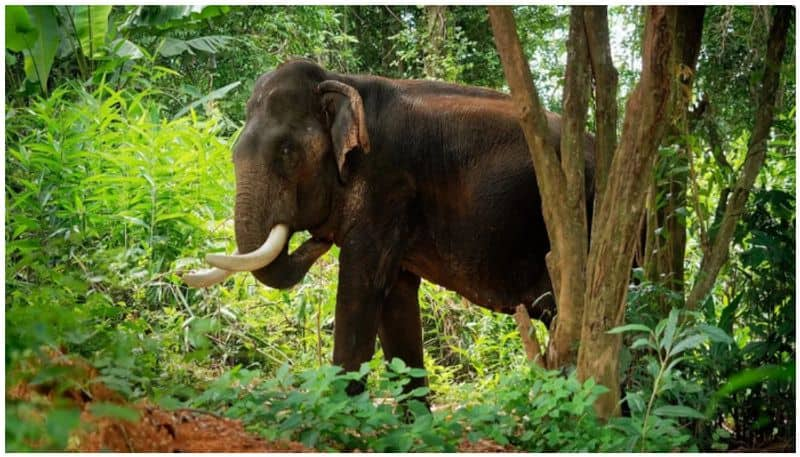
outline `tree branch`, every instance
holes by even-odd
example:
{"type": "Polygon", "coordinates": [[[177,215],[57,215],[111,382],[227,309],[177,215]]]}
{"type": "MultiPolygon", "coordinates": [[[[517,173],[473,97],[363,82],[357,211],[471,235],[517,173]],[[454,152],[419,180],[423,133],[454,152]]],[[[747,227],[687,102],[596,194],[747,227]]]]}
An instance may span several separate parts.
{"type": "Polygon", "coordinates": [[[612,159],[617,143],[617,96],[618,74],[614,66],[610,52],[607,7],[586,7],[584,11],[584,21],[590,59],[595,85],[595,106],[596,128],[595,157],[595,208],[599,207],[599,199],[605,186],[612,159]]]}
{"type": "Polygon", "coordinates": [[[786,46],[786,36],[793,17],[793,7],[785,6],[778,6],[769,34],[767,49],[761,88],[757,97],[757,113],[748,147],[747,155],[740,174],[733,187],[718,230],[712,242],[709,255],[704,255],[696,280],[687,300],[687,309],[695,309],[699,303],[711,290],[718,274],[727,259],[729,246],[735,227],[743,212],[750,191],[766,156],[768,135],[773,122],[776,100],[779,84],[781,66],[786,46]]]}

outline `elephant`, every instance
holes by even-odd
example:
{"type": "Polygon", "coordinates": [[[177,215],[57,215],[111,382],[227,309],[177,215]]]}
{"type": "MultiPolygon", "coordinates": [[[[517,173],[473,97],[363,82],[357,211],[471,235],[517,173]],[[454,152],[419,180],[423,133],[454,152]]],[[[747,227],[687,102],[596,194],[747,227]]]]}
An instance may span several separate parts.
{"type": "MultiPolygon", "coordinates": [[[[397,80],[377,76],[340,74],[328,71],[310,60],[290,60],[258,78],[246,107],[246,122],[233,148],[236,189],[234,218],[237,253],[231,255],[209,254],[205,260],[216,268],[183,276],[188,285],[205,286],[221,281],[234,271],[248,271],[269,288],[289,288],[300,281],[314,262],[335,243],[341,249],[335,310],[333,363],[351,372],[373,357],[378,337],[387,360],[398,357],[409,366],[423,368],[422,330],[418,292],[422,278],[459,293],[471,302],[495,311],[511,314],[523,303],[532,317],[549,324],[556,311],[545,261],[549,246],[534,169],[515,106],[509,96],[493,90],[426,80],[397,80]],[[312,236],[290,255],[287,240],[294,232],[308,231],[312,236]]],[[[587,201],[591,212],[594,149],[592,137],[587,133],[585,143],[587,201]]],[[[559,150],[561,117],[548,112],[549,142],[559,150]]],[[[363,383],[353,382],[347,389],[352,394],[364,391],[363,383]]],[[[423,377],[406,385],[409,390],[427,384],[423,377]]]]}

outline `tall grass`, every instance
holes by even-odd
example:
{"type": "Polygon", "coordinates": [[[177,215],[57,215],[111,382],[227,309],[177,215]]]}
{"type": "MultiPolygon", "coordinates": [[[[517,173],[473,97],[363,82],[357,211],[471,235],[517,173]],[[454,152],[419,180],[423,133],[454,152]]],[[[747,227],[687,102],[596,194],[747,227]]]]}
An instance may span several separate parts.
{"type": "Polygon", "coordinates": [[[168,322],[171,316],[161,309],[180,308],[189,312],[196,299],[179,286],[174,271],[181,256],[192,256],[213,242],[214,227],[231,213],[231,185],[227,140],[217,135],[219,125],[214,117],[202,119],[191,116],[164,122],[157,90],[116,90],[102,82],[93,91],[74,83],[55,90],[49,98],[34,101],[27,107],[10,109],[6,114],[6,369],[13,368],[7,382],[15,382],[14,362],[45,347],[66,349],[97,360],[109,359],[129,366],[129,372],[149,376],[119,377],[121,389],[131,395],[142,394],[166,357],[148,344],[170,339],[158,330],[160,320],[168,322]],[[150,319],[158,309],[160,319],[150,319]],[[127,352],[121,359],[115,354],[127,352]]]}

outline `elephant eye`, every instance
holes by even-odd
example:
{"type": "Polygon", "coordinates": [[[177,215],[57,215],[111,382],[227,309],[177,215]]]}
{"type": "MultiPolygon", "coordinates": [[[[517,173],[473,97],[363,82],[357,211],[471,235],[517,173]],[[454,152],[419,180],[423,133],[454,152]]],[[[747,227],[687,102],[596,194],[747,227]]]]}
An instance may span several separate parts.
{"type": "Polygon", "coordinates": [[[289,140],[285,140],[280,143],[280,148],[279,148],[281,155],[287,155],[291,152],[292,148],[292,146],[289,140]]]}

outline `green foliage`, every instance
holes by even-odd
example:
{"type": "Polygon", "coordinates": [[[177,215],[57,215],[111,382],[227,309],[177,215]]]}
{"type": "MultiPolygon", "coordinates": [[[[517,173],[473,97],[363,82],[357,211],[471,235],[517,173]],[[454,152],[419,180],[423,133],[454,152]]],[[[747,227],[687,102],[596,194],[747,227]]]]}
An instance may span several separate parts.
{"type": "Polygon", "coordinates": [[[713,423],[722,424],[735,431],[735,443],[748,446],[793,436],[795,420],[794,407],[787,399],[796,396],[793,368],[786,377],[787,367],[794,367],[796,353],[795,222],[794,182],[777,178],[768,189],[760,188],[754,190],[745,216],[738,223],[734,242],[740,254],[731,259],[728,283],[722,287],[719,295],[706,301],[703,310],[704,319],[734,336],[735,344],[713,344],[706,356],[697,358],[694,364],[695,376],[707,379],[712,388],[719,389],[713,398],[713,423]]]}
{"type": "Polygon", "coordinates": [[[33,6],[28,7],[35,27],[39,32],[38,38],[33,45],[25,50],[25,73],[27,78],[34,82],[39,82],[43,92],[47,92],[47,82],[55,55],[60,42],[60,38],[54,7],[33,6]]]}
{"type": "Polygon", "coordinates": [[[501,444],[509,443],[530,452],[569,451],[578,452],[609,451],[616,450],[622,438],[613,429],[602,426],[594,414],[593,404],[596,398],[608,390],[590,379],[581,384],[572,372],[567,378],[555,371],[545,371],[534,365],[513,371],[510,375],[501,377],[496,387],[486,394],[489,400],[464,409],[464,418],[474,430],[468,437],[472,440],[477,439],[482,433],[501,444]]]}
{"type": "Polygon", "coordinates": [[[6,316],[7,328],[6,361],[7,387],[27,378],[24,372],[16,372],[22,360],[37,353],[45,368],[51,364],[39,349],[63,347],[87,358],[100,370],[99,380],[129,397],[141,397],[150,386],[165,359],[158,348],[161,332],[153,332],[155,322],[143,316],[168,304],[185,304],[187,299],[172,271],[183,250],[192,245],[196,250],[207,237],[206,221],[218,219],[230,213],[230,189],[220,186],[206,204],[196,204],[210,189],[206,183],[232,183],[223,166],[228,156],[228,143],[218,137],[218,120],[189,117],[162,122],[156,91],[115,90],[101,82],[93,92],[76,85],[56,89],[47,100],[40,100],[23,110],[11,110],[6,116],[6,196],[6,316]]]}
{"type": "Polygon", "coordinates": [[[91,59],[95,59],[101,55],[101,49],[105,46],[106,36],[108,32],[108,17],[111,11],[111,6],[73,6],[64,9],[73,29],[74,35],[78,42],[79,48],[83,55],[91,59]]]}
{"type": "Polygon", "coordinates": [[[121,27],[123,29],[143,29],[149,32],[154,30],[162,31],[171,29],[195,27],[201,25],[203,21],[227,13],[231,8],[227,6],[174,5],[162,6],[146,5],[148,6],[139,6],[131,10],[121,27]]]}
{"type": "Polygon", "coordinates": [[[6,36],[6,47],[11,50],[19,52],[32,47],[32,43],[38,38],[39,31],[33,24],[25,7],[19,6],[6,6],[5,14],[6,18],[5,30],[6,36]]]}
{"type": "Polygon", "coordinates": [[[427,387],[404,393],[403,386],[413,377],[424,376],[424,371],[407,367],[398,359],[394,359],[378,376],[372,397],[366,392],[350,398],[344,390],[350,381],[361,379],[379,368],[380,362],[365,363],[358,372],[342,373],[339,368],[326,366],[293,374],[287,365],[282,366],[271,380],[259,381],[257,373],[236,367],[221,377],[190,403],[194,407],[224,409],[227,416],[240,419],[268,439],[293,439],[320,450],[396,452],[455,451],[464,439],[474,442],[485,439],[531,452],[562,450],[582,451],[615,450],[623,438],[614,428],[604,426],[594,417],[593,402],[605,389],[589,380],[582,384],[572,375],[566,379],[556,372],[547,372],[535,367],[524,367],[510,375],[498,377],[492,390],[483,392],[462,407],[430,413],[417,398],[427,393],[427,387]]]}
{"type": "MultiPolygon", "coordinates": [[[[680,420],[695,419],[705,419],[704,415],[686,403],[697,400],[696,395],[703,391],[699,381],[687,379],[679,368],[680,363],[685,361],[689,352],[698,348],[709,340],[721,344],[731,344],[731,338],[718,328],[704,324],[693,325],[679,321],[679,309],[673,308],[668,317],[660,321],[652,328],[642,324],[634,323],[612,329],[609,333],[644,332],[630,346],[630,350],[646,350],[648,354],[642,359],[644,372],[635,374],[637,381],[624,399],[630,411],[630,417],[618,418],[613,421],[614,426],[624,431],[629,437],[625,447],[626,451],[666,451],[683,448],[695,449],[691,442],[692,436],[680,420]]],[[[690,313],[684,317],[693,317],[690,313]]]]}

